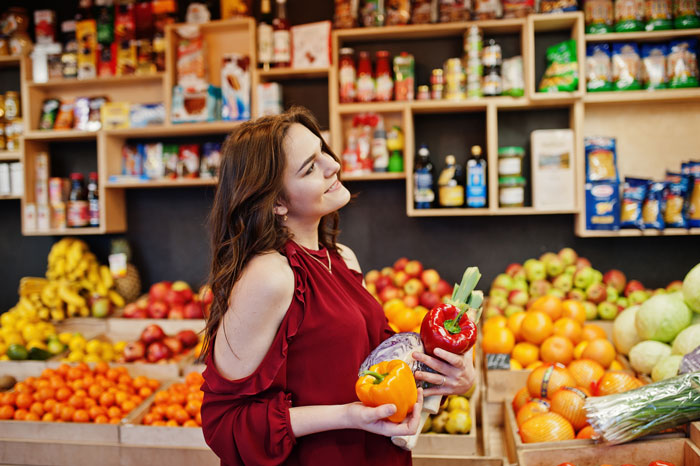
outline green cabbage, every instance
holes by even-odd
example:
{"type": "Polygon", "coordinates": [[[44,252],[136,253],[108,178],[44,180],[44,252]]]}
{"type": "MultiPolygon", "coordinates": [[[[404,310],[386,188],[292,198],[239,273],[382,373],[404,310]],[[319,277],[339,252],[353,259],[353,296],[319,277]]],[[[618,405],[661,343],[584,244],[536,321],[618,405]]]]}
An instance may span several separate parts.
{"type": "Polygon", "coordinates": [[[630,349],[641,340],[638,334],[635,323],[637,313],[640,307],[641,306],[636,305],[628,308],[620,313],[615,320],[613,326],[613,342],[618,352],[627,355],[630,349]]]}
{"type": "Polygon", "coordinates": [[[683,297],[687,305],[695,312],[700,313],[700,264],[698,264],[690,270],[684,279],[682,289],[683,297]]]}
{"type": "Polygon", "coordinates": [[[635,323],[638,334],[642,340],[654,340],[664,342],[671,342],[681,330],[689,326],[692,318],[692,313],[686,304],[684,303],[680,292],[666,294],[660,294],[652,297],[643,303],[636,315],[635,323]]]}
{"type": "Polygon", "coordinates": [[[700,345],[700,323],[695,325],[692,325],[680,332],[673,342],[672,346],[673,354],[684,355],[689,353],[700,345]]]}
{"type": "Polygon", "coordinates": [[[655,382],[677,376],[683,356],[677,355],[670,355],[662,358],[654,367],[651,374],[652,381],[655,382]]]}
{"type": "Polygon", "coordinates": [[[641,342],[632,347],[629,353],[629,360],[631,365],[636,372],[649,375],[652,371],[655,365],[663,358],[670,355],[672,351],[670,346],[666,344],[656,341],[650,340],[641,342]]]}

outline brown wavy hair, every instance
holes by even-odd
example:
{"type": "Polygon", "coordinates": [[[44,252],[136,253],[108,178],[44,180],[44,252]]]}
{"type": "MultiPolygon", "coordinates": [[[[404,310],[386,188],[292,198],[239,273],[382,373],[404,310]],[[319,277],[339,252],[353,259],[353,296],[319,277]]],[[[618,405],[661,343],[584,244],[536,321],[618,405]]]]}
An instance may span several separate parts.
{"type": "MultiPolygon", "coordinates": [[[[205,358],[213,348],[213,340],[224,315],[228,310],[231,291],[250,259],[259,254],[275,250],[280,252],[292,235],[273,210],[277,202],[284,199],[283,177],[286,164],[283,142],[290,127],[295,123],[300,123],[321,139],[323,151],[339,161],[322,136],[316,120],[306,108],[296,106],[281,115],[264,117],[243,123],[228,136],[223,146],[218,185],[209,219],[211,234],[212,261],[208,281],[213,293],[213,299],[206,325],[204,343],[201,359],[205,358]]],[[[339,216],[336,211],[321,218],[318,229],[319,240],[328,250],[337,250],[336,239],[339,232],[339,216]]]]}

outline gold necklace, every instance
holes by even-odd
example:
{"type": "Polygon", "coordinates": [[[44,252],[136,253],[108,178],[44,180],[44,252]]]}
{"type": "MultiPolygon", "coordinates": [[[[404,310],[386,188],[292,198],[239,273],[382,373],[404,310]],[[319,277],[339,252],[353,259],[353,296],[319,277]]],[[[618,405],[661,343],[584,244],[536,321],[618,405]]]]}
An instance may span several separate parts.
{"type": "Polygon", "coordinates": [[[297,243],[302,251],[311,258],[322,266],[331,274],[332,274],[332,266],[330,256],[328,250],[329,249],[326,249],[326,253],[328,261],[328,265],[325,264],[320,260],[308,252],[305,247],[297,243]]]}

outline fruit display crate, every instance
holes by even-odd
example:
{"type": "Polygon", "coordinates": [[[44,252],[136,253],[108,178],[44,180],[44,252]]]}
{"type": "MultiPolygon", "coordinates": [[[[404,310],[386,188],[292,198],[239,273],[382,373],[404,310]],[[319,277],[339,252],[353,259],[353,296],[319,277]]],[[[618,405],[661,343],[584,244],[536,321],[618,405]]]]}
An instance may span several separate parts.
{"type": "Polygon", "coordinates": [[[454,457],[442,455],[435,455],[431,456],[427,455],[419,455],[413,454],[412,463],[415,466],[505,466],[507,464],[503,458],[489,457],[454,457]]]}
{"type": "Polygon", "coordinates": [[[690,424],[690,433],[689,435],[691,439],[695,444],[696,446],[700,447],[700,421],[698,421],[690,424]]]}
{"type": "MultiPolygon", "coordinates": [[[[1,439],[0,444],[0,464],[6,464],[19,465],[23,464],[30,465],[81,466],[94,466],[98,457],[100,466],[122,466],[126,464],[121,461],[121,449],[118,443],[83,443],[71,441],[19,440],[1,439]]],[[[16,423],[27,421],[14,421],[16,423]]],[[[133,462],[129,464],[140,464],[133,462]]]]}
{"type": "Polygon", "coordinates": [[[575,466],[597,466],[602,463],[613,464],[628,464],[643,466],[650,464],[650,462],[660,460],[672,463],[676,466],[700,466],[700,449],[689,440],[684,438],[674,438],[670,439],[642,441],[619,445],[594,445],[555,447],[519,451],[518,460],[520,466],[551,466],[566,462],[570,463],[575,466]]]}
{"type": "Polygon", "coordinates": [[[5,375],[14,377],[18,382],[28,377],[38,377],[47,366],[47,361],[26,360],[18,361],[6,360],[8,361],[0,361],[0,375],[5,375]]]}
{"type": "Polygon", "coordinates": [[[56,331],[59,333],[65,332],[74,333],[81,333],[87,340],[98,335],[107,333],[108,323],[108,319],[104,318],[86,317],[71,317],[73,318],[68,318],[56,324],[56,331]]]}
{"type": "Polygon", "coordinates": [[[106,319],[106,327],[104,333],[108,335],[122,335],[130,338],[138,338],[143,330],[149,325],[154,324],[159,326],[168,334],[176,333],[182,330],[192,330],[198,333],[204,329],[206,324],[205,319],[143,319],[131,318],[111,317],[106,319]]]}

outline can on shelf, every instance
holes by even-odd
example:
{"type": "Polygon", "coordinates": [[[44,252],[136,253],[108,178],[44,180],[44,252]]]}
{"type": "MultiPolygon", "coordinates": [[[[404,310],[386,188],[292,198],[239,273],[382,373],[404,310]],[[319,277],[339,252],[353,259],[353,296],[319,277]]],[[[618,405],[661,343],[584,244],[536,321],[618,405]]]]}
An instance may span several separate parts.
{"type": "Polygon", "coordinates": [[[5,119],[8,123],[12,121],[20,116],[20,109],[19,94],[14,91],[8,91],[5,95],[5,119]]]}
{"type": "Polygon", "coordinates": [[[490,39],[487,46],[483,50],[481,57],[482,63],[484,67],[492,67],[501,66],[502,62],[502,54],[501,47],[494,39],[490,39]]]}
{"type": "Polygon", "coordinates": [[[444,73],[445,81],[445,99],[452,100],[463,100],[466,96],[466,78],[461,59],[457,58],[450,58],[445,63],[445,69],[444,73]]]}
{"type": "Polygon", "coordinates": [[[420,85],[422,86],[418,86],[417,93],[417,100],[430,100],[431,98],[431,94],[430,87],[427,85],[420,85]]]}
{"type": "Polygon", "coordinates": [[[508,176],[499,178],[499,207],[524,207],[524,202],[525,178],[521,176],[508,176]]]}

